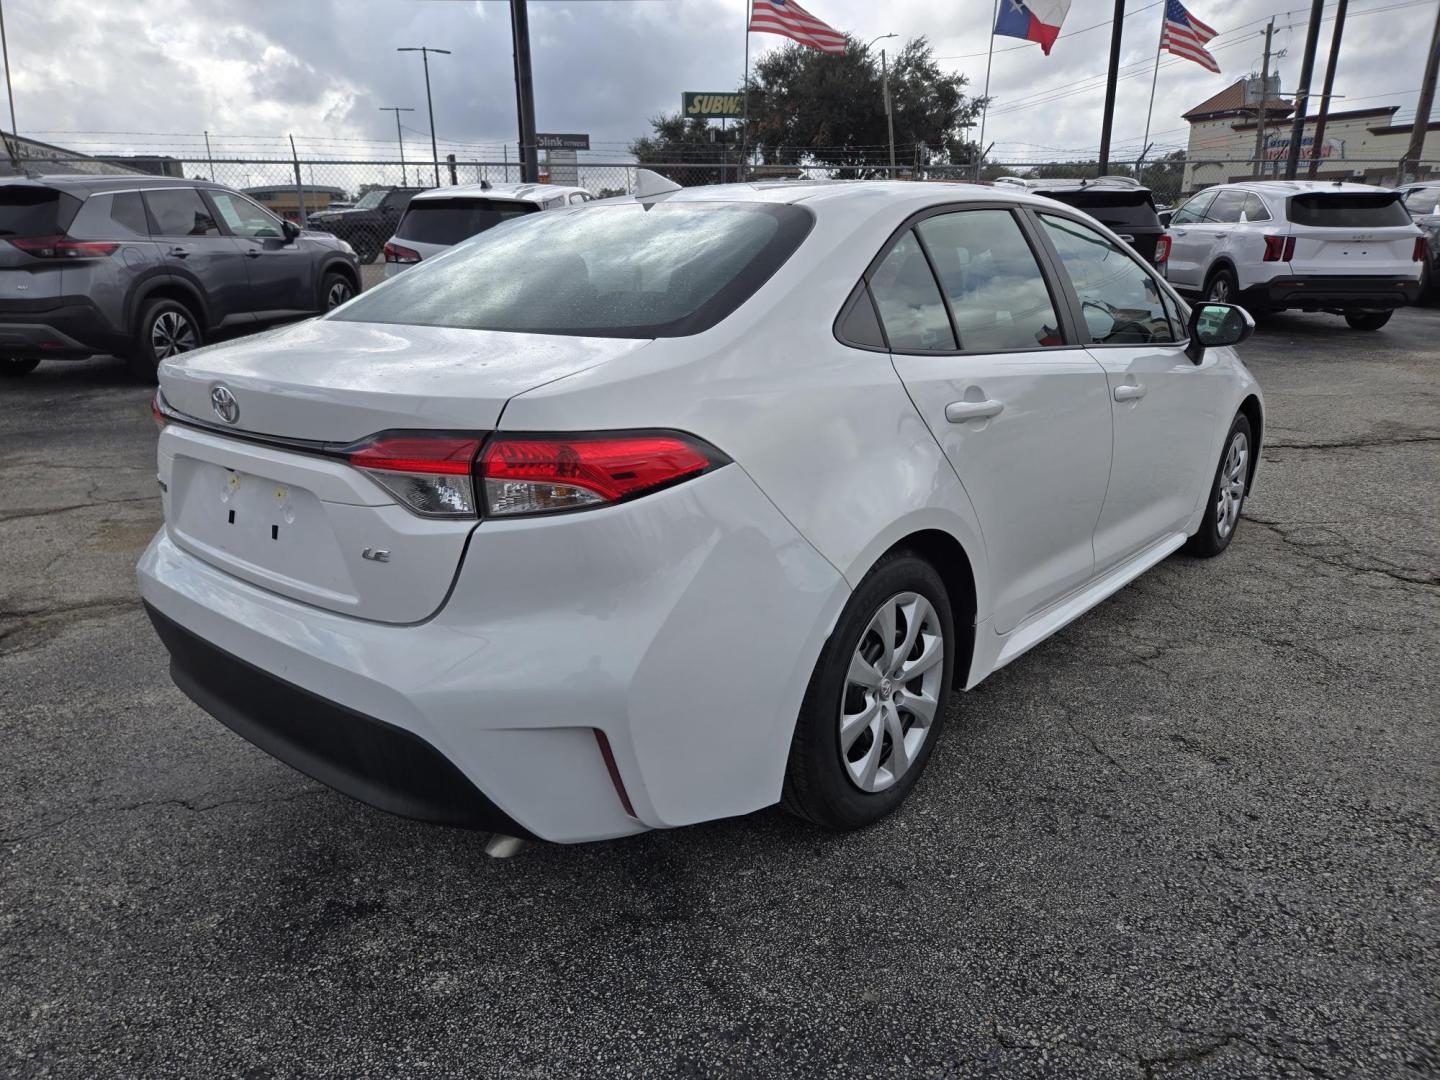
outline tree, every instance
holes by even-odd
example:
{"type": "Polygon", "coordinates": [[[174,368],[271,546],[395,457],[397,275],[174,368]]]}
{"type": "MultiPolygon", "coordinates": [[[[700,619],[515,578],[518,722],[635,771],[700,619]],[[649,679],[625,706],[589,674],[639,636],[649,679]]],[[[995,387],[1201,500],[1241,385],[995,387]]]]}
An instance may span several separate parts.
{"type": "MultiPolygon", "coordinates": [[[[701,118],[687,118],[677,113],[655,117],[651,121],[654,135],[638,138],[631,143],[631,152],[642,165],[658,164],[656,171],[682,185],[720,183],[733,178],[733,174],[726,175],[723,167],[727,160],[733,165],[738,161],[738,152],[719,141],[722,132],[701,118]]],[[[724,133],[731,136],[738,131],[738,126],[724,133]]]]}
{"type": "Polygon", "coordinates": [[[1160,197],[1171,198],[1178,196],[1182,189],[1186,157],[1186,150],[1178,149],[1144,166],[1142,182],[1160,197]]]}
{"type": "MultiPolygon", "coordinates": [[[[795,44],[770,52],[755,65],[750,81],[748,142],[766,164],[820,163],[853,175],[888,162],[888,137],[879,57],[851,39],[839,57],[795,44]]],[[[971,160],[976,147],[963,138],[963,130],[978,118],[979,102],[962,93],[968,81],[963,75],[945,73],[937,66],[928,40],[923,36],[910,40],[889,64],[897,164],[962,163],[971,160]]]]}

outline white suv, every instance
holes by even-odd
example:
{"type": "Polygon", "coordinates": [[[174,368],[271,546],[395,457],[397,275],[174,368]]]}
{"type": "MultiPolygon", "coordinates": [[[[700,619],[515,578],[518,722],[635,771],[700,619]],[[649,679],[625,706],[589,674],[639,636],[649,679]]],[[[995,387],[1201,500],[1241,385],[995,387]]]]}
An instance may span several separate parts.
{"type": "Polygon", "coordinates": [[[1342,314],[1353,329],[1375,330],[1387,323],[1394,309],[1417,300],[1425,251],[1424,233],[1409,218],[1399,193],[1363,184],[1309,181],[1256,181],[1214,186],[1198,193],[1175,212],[1170,221],[1172,245],[1164,275],[1178,288],[1220,302],[1238,302],[1255,314],[1294,309],[1342,314]]]}

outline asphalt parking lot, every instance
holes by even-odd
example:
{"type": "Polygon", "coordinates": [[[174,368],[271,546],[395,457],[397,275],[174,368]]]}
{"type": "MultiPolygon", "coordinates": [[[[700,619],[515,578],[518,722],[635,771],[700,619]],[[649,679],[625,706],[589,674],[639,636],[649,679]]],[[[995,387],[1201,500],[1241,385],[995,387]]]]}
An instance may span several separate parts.
{"type": "Polygon", "coordinates": [[[132,565],[159,523],[148,396],[114,360],[49,365],[0,389],[0,1075],[23,1076],[690,1076],[1422,1077],[1440,1074],[1440,849],[1436,829],[1440,795],[1440,308],[1404,310],[1379,334],[1350,332],[1333,316],[1277,316],[1242,350],[1268,396],[1263,472],[1234,545],[1217,561],[1174,557],[959,701],[925,778],[900,814],[859,835],[821,834],[778,812],[582,848],[533,845],[508,862],[484,857],[482,835],[403,822],[332,793],[260,752],[202,713],[169,684],[165,655],[136,602],[132,565]]]}

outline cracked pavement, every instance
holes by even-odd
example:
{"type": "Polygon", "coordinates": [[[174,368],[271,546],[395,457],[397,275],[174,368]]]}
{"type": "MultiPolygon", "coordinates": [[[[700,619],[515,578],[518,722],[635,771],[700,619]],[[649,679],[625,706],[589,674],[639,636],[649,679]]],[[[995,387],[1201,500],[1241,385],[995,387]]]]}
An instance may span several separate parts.
{"type": "Polygon", "coordinates": [[[1437,647],[1440,642],[1440,309],[1403,310],[1381,333],[1355,333],[1331,316],[1276,316],[1242,351],[1267,392],[1268,426],[1260,483],[1229,553],[1208,563],[1175,556],[957,702],[926,776],[903,811],[863,834],[825,835],[777,812],[575,849],[534,845],[509,862],[486,859],[481,835],[403,822],[340,797],[257,751],[191,705],[167,681],[164,653],[135,602],[132,565],[159,521],[147,396],[112,360],[47,365],[0,391],[0,960],[0,1076],[312,1076],[1061,1077],[1431,1077],[1440,1075],[1440,878],[1437,647]]]}

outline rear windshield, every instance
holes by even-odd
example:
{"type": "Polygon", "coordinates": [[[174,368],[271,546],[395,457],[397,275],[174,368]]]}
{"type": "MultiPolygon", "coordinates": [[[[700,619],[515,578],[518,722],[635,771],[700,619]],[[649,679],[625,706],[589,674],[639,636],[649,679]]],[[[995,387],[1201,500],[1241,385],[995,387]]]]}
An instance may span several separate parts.
{"type": "Polygon", "coordinates": [[[412,202],[396,233],[398,239],[445,245],[452,245],[510,219],[537,211],[539,207],[532,203],[503,200],[457,199],[421,199],[412,202]]]}
{"type": "Polygon", "coordinates": [[[748,298],[788,259],[808,233],[814,220],[808,210],[792,205],[657,202],[646,207],[636,203],[552,211],[510,221],[363,294],[331,316],[340,320],[589,336],[668,337],[696,333],[716,324],[748,298]]]}
{"type": "Polygon", "coordinates": [[[51,188],[15,185],[0,188],[0,236],[33,237],[52,236],[65,233],[81,204],[79,200],[51,188]]]}
{"type": "Polygon", "coordinates": [[[1410,225],[1410,218],[1402,203],[1398,193],[1390,192],[1370,193],[1313,193],[1293,196],[1290,201],[1290,221],[1296,225],[1342,228],[1371,228],[1410,225]]]}
{"type": "Polygon", "coordinates": [[[1051,191],[1038,190],[1035,194],[1040,194],[1084,211],[1108,226],[1147,227],[1154,228],[1158,226],[1158,220],[1150,192],[1137,191],[1095,190],[1051,191]]]}

